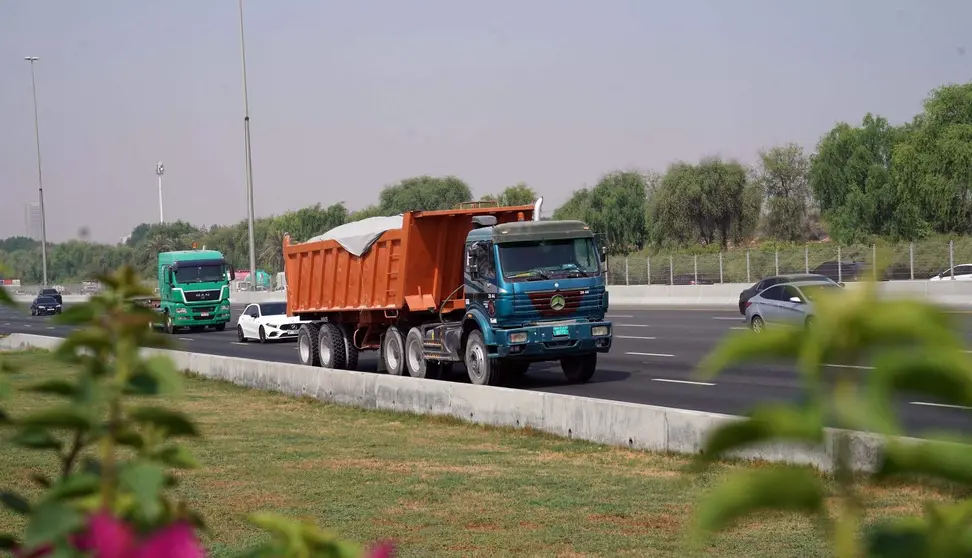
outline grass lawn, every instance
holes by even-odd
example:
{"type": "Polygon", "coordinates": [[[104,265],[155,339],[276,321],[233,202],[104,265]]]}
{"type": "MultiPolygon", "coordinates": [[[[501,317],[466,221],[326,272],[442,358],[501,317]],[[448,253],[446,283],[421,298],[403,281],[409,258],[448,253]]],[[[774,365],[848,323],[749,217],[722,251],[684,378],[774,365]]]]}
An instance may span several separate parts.
{"type": "MultiPolygon", "coordinates": [[[[243,389],[229,384],[189,378],[175,405],[192,414],[203,430],[205,438],[190,445],[205,468],[185,473],[179,492],[202,512],[213,534],[204,541],[215,556],[227,555],[253,543],[262,535],[245,521],[246,514],[261,509],[306,517],[361,542],[393,537],[403,545],[401,556],[629,556],[684,557],[681,535],[697,498],[727,470],[742,464],[728,465],[703,478],[684,478],[679,469],[688,462],[684,457],[615,449],[529,432],[471,426],[451,420],[360,410],[243,389]]],[[[716,538],[705,555],[731,557],[812,557],[829,555],[825,541],[808,520],[791,515],[763,514],[716,538]]],[[[0,454],[0,487],[29,492],[31,471],[54,469],[45,454],[4,446],[0,454]]],[[[878,516],[919,512],[923,500],[952,497],[931,487],[866,488],[878,516]]],[[[4,356],[25,369],[13,378],[15,385],[70,372],[46,354],[34,352],[4,356]]],[[[1,404],[16,416],[46,401],[44,396],[17,396],[1,404]]],[[[20,530],[20,517],[0,510],[0,525],[20,530]]]]}

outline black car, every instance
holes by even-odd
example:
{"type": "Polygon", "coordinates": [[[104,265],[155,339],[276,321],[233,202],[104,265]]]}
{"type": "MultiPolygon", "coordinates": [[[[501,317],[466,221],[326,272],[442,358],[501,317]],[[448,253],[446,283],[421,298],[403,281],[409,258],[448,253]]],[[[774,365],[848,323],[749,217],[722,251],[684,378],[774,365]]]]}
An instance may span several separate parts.
{"type": "Polygon", "coordinates": [[[30,307],[31,315],[34,316],[52,314],[60,314],[62,310],[62,306],[60,302],[52,296],[48,295],[38,295],[32,303],[30,307]]]}
{"type": "Polygon", "coordinates": [[[61,293],[57,289],[51,288],[43,288],[38,294],[38,296],[45,296],[54,298],[56,300],[57,304],[62,305],[63,301],[61,293]]]}
{"type": "Polygon", "coordinates": [[[825,275],[810,273],[812,274],[797,274],[781,275],[764,278],[755,284],[740,293],[739,302],[739,309],[741,314],[745,316],[746,303],[754,296],[765,289],[781,283],[788,283],[794,281],[816,281],[832,283],[837,283],[825,275]]]}

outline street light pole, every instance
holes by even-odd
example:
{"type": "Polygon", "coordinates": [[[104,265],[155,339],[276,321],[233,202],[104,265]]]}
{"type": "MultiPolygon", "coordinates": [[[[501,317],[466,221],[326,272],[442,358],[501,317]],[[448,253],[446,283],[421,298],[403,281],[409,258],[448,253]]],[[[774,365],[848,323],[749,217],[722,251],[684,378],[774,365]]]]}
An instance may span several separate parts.
{"type": "Polygon", "coordinates": [[[164,172],[164,166],[161,160],[157,162],[156,172],[158,179],[159,208],[160,212],[160,224],[164,224],[163,197],[162,181],[162,177],[164,172]]]}
{"type": "Polygon", "coordinates": [[[254,222],[254,200],[252,178],[252,166],[250,132],[250,120],[248,106],[244,31],[243,14],[243,0],[239,0],[240,33],[242,61],[242,72],[244,111],[245,158],[246,164],[246,180],[248,211],[248,231],[250,275],[250,286],[251,290],[256,290],[256,268],[254,222]]]}
{"type": "Polygon", "coordinates": [[[45,288],[48,284],[47,263],[46,219],[43,188],[42,173],[41,154],[39,136],[39,129],[34,62],[38,61],[39,57],[25,57],[24,60],[30,62],[31,72],[33,102],[34,114],[35,137],[37,156],[37,165],[39,192],[39,201],[41,217],[42,241],[42,283],[45,288]]]}

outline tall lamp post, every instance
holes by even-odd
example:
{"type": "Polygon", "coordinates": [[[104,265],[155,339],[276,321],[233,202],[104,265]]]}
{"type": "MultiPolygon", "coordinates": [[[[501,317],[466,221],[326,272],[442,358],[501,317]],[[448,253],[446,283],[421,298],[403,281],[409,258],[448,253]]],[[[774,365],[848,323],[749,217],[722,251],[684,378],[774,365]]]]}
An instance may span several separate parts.
{"type": "Polygon", "coordinates": [[[24,60],[30,62],[31,72],[33,102],[34,114],[35,137],[37,156],[37,165],[39,192],[39,201],[41,217],[42,253],[42,269],[43,277],[42,282],[44,287],[48,285],[47,262],[46,221],[42,175],[41,152],[40,148],[38,114],[36,90],[36,84],[34,70],[34,62],[38,61],[39,57],[25,57],[24,60]]]}
{"type": "Polygon", "coordinates": [[[254,222],[254,202],[252,178],[252,167],[250,133],[250,120],[248,106],[244,31],[243,14],[243,0],[239,0],[240,33],[242,61],[242,72],[244,111],[245,156],[246,166],[246,181],[248,208],[248,231],[250,275],[250,290],[256,290],[256,268],[254,222]]]}
{"type": "Polygon", "coordinates": [[[159,160],[156,167],[156,172],[158,179],[159,210],[160,212],[160,224],[164,224],[163,198],[162,177],[164,173],[164,167],[163,162],[159,160]]]}

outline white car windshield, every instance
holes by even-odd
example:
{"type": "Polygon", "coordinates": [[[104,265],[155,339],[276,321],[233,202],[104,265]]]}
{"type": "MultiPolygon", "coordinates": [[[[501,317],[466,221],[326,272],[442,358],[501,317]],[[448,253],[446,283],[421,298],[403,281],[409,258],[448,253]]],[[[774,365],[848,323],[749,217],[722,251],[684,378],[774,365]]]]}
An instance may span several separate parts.
{"type": "Polygon", "coordinates": [[[260,308],[261,310],[261,315],[265,316],[274,315],[281,315],[286,314],[286,303],[281,302],[279,303],[269,303],[261,304],[260,308]]]}

